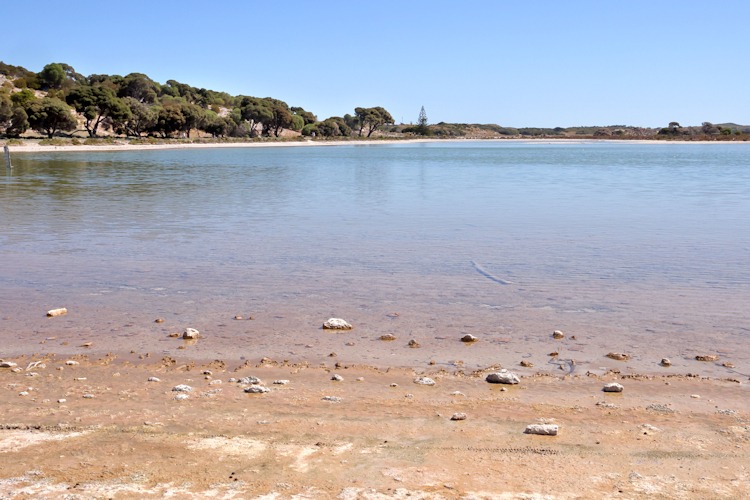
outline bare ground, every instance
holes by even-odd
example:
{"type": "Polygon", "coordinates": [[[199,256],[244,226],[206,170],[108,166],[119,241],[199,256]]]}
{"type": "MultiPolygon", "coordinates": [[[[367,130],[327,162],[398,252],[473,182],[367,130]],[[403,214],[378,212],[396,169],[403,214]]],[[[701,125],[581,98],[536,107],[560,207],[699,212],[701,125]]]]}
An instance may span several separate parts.
{"type": "Polygon", "coordinates": [[[0,368],[0,498],[345,498],[750,498],[750,417],[747,384],[694,377],[632,377],[619,380],[626,388],[622,394],[601,393],[604,382],[617,380],[619,375],[563,377],[544,375],[523,378],[518,386],[500,386],[484,382],[486,371],[471,373],[437,371],[431,374],[436,386],[415,385],[413,370],[278,364],[270,361],[227,367],[221,360],[203,364],[193,361],[137,359],[134,355],[117,357],[110,355],[99,359],[76,357],[80,365],[66,365],[67,357],[14,358],[20,369],[0,368]],[[265,394],[246,394],[241,384],[228,379],[256,375],[272,390],[265,394]],[[560,425],[559,436],[524,435],[525,425],[546,421],[560,425]],[[180,383],[192,386],[188,400],[178,401],[172,388],[180,383]],[[467,414],[466,421],[449,420],[456,411],[467,414]],[[345,377],[343,381],[331,381],[333,372],[345,377]],[[324,401],[325,396],[339,396],[340,402],[324,401]],[[276,379],[289,379],[287,385],[273,385],[276,379]],[[31,360],[43,362],[25,370],[31,360]]]}

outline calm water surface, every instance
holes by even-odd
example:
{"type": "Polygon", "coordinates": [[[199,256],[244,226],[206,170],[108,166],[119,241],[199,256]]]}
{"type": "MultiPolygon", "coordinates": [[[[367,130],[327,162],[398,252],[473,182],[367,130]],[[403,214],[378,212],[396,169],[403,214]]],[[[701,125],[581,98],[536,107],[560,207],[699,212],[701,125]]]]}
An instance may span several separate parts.
{"type": "Polygon", "coordinates": [[[513,365],[525,357],[542,369],[557,369],[546,355],[553,350],[587,369],[615,368],[654,372],[661,357],[673,358],[676,371],[727,374],[725,367],[693,361],[695,354],[718,353],[745,374],[750,368],[750,144],[569,144],[453,142],[393,145],[211,149],[128,152],[15,154],[13,171],[0,179],[0,339],[7,355],[33,351],[77,352],[76,343],[93,340],[100,351],[129,349],[181,356],[325,360],[335,351],[339,361],[387,365],[513,365]],[[205,333],[204,340],[183,350],[164,334],[192,325],[205,333]],[[347,335],[321,332],[320,324],[330,316],[345,317],[357,327],[347,335]],[[602,357],[610,351],[626,351],[635,357],[628,365],[602,357]],[[51,320],[43,317],[47,308],[68,306],[69,315],[51,320]],[[470,347],[456,340],[468,332],[481,339],[470,347]],[[549,338],[555,328],[569,333],[563,342],[549,338]],[[421,350],[404,347],[411,337],[423,344],[421,350]],[[384,332],[397,335],[395,343],[377,340],[384,332]],[[234,314],[253,315],[254,321],[234,321],[234,314]],[[162,326],[152,323],[157,316],[168,319],[162,326]]]}

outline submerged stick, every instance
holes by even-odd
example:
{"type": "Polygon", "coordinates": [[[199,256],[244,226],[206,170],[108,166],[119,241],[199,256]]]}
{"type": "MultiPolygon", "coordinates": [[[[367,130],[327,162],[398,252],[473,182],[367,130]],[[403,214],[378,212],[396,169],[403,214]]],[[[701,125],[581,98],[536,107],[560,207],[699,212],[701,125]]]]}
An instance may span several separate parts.
{"type": "Polygon", "coordinates": [[[472,260],[471,263],[474,267],[478,273],[495,282],[500,284],[505,285],[513,284],[513,282],[499,278],[491,274],[484,269],[476,262],[472,260]]]}

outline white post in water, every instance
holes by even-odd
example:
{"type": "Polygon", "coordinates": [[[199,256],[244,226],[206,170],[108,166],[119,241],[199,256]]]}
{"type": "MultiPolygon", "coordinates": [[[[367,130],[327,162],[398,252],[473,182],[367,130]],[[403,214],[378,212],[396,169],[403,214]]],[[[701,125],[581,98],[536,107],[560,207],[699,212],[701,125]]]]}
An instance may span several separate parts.
{"type": "Polygon", "coordinates": [[[4,144],[4,154],[6,162],[6,168],[11,171],[12,167],[10,155],[10,151],[8,146],[4,144]]]}

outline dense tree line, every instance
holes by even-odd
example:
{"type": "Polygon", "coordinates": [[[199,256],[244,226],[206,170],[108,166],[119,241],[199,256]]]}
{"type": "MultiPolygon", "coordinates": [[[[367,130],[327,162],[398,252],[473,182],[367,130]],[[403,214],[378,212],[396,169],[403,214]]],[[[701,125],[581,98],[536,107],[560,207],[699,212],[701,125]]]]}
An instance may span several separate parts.
{"type": "Polygon", "coordinates": [[[215,137],[280,137],[284,130],[293,130],[309,136],[370,136],[385,125],[395,123],[390,114],[382,107],[356,108],[353,115],[334,117],[319,121],[314,114],[300,107],[291,107],[284,101],[268,97],[232,96],[227,93],[198,88],[172,80],[160,85],[144,74],[82,76],[66,63],[49,63],[38,73],[0,62],[0,72],[7,80],[0,89],[0,133],[10,136],[18,136],[31,129],[51,137],[57,134],[77,130],[80,119],[89,137],[98,137],[102,130],[131,137],[153,136],[190,138],[192,132],[198,130],[215,137]]]}

